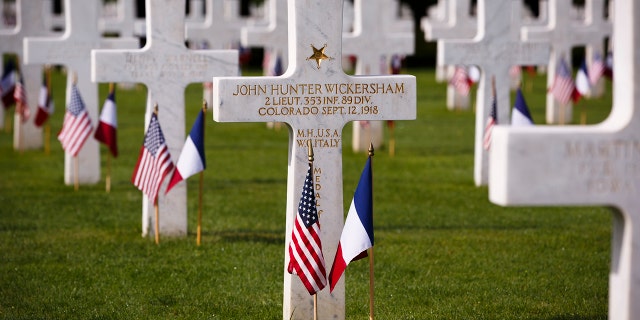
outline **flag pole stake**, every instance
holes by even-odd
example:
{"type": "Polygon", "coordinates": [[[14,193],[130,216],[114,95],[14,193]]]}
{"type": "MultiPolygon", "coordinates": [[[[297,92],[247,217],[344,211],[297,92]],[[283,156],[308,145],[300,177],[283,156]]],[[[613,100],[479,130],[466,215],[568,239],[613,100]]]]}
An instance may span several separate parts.
{"type": "MultiPolygon", "coordinates": [[[[372,246],[369,250],[369,296],[369,319],[374,320],[374,247],[372,246]]],[[[368,155],[371,159],[374,155],[374,148],[371,142],[368,151],[368,155]]],[[[371,187],[373,191],[373,181],[371,181],[371,187]]]]}
{"type": "Polygon", "coordinates": [[[156,245],[159,245],[160,240],[159,229],[159,209],[157,201],[157,198],[154,202],[155,220],[155,225],[154,229],[155,233],[155,241],[156,245]]]}
{"type": "Polygon", "coordinates": [[[586,125],[587,119],[586,111],[584,103],[582,103],[581,106],[581,123],[582,125],[586,125]]]}
{"type": "Polygon", "coordinates": [[[106,183],[106,192],[109,193],[110,193],[111,187],[111,156],[109,152],[107,152],[107,164],[106,183]]]}
{"type": "MultiPolygon", "coordinates": [[[[47,155],[51,154],[50,153],[50,137],[51,133],[50,128],[50,122],[46,120],[45,127],[44,147],[45,153],[47,155]]],[[[51,94],[51,66],[47,66],[45,70],[47,93],[50,98],[51,94]]],[[[47,99],[46,104],[50,103],[49,99],[47,99]]]]}
{"type": "Polygon", "coordinates": [[[315,294],[313,295],[314,305],[314,320],[317,320],[318,318],[317,301],[317,294],[315,294]]]}
{"type": "MultiPolygon", "coordinates": [[[[201,246],[201,229],[202,221],[203,193],[203,189],[204,171],[200,171],[199,188],[198,209],[198,213],[197,236],[197,246],[201,246]]],[[[203,104],[202,111],[206,116],[207,107],[207,103],[206,99],[203,99],[203,104]]],[[[202,135],[204,137],[204,125],[202,135]]]]}
{"type": "Polygon", "coordinates": [[[79,162],[77,154],[75,157],[74,155],[74,190],[77,191],[79,190],[79,176],[78,178],[79,172],[79,162]]]}

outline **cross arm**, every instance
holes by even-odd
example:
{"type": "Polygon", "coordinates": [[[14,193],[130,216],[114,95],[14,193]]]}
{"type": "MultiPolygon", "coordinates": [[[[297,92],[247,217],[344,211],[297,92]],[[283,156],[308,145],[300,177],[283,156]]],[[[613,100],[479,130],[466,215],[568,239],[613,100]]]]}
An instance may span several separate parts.
{"type": "Polygon", "coordinates": [[[640,158],[640,141],[631,137],[616,136],[602,126],[590,128],[562,128],[544,127],[511,128],[504,126],[496,126],[492,133],[489,174],[489,197],[492,202],[501,205],[616,205],[617,199],[628,197],[631,192],[636,192],[640,167],[637,163],[640,158]]]}
{"type": "Polygon", "coordinates": [[[401,76],[359,77],[343,77],[325,81],[302,81],[284,77],[258,77],[214,78],[213,114],[216,121],[223,122],[265,122],[274,121],[291,123],[295,118],[306,119],[321,117],[329,121],[341,119],[342,123],[355,120],[407,120],[416,118],[416,84],[414,76],[400,75],[401,76]]]}

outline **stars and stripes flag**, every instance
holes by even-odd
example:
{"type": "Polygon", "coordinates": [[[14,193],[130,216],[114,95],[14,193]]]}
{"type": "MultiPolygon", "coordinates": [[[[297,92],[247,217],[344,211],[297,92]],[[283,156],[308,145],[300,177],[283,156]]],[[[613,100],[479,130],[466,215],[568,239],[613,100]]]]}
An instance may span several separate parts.
{"type": "Polygon", "coordinates": [[[153,113],[146,132],[137,163],[132,176],[132,183],[147,196],[154,203],[156,202],[159,189],[163,180],[174,168],[173,162],[158,120],[157,114],[153,113]]]}
{"type": "Polygon", "coordinates": [[[78,153],[93,130],[90,117],[85,107],[85,105],[75,84],[73,84],[71,90],[71,95],[70,100],[67,106],[62,128],[58,135],[58,139],[61,143],[64,150],[68,153],[75,157],[78,153]]]}
{"type": "Polygon", "coordinates": [[[556,73],[553,84],[549,90],[557,101],[564,105],[568,104],[570,101],[577,102],[580,97],[580,95],[575,86],[574,80],[572,78],[571,72],[567,63],[564,58],[561,58],[556,69],[556,73]]]}
{"type": "Polygon", "coordinates": [[[4,67],[4,71],[1,79],[0,80],[0,93],[1,99],[5,109],[9,108],[16,103],[15,102],[14,92],[16,84],[17,76],[17,72],[14,64],[12,60],[8,60],[4,67]]]}
{"type": "Polygon", "coordinates": [[[453,86],[460,95],[466,96],[469,94],[472,82],[469,77],[465,66],[456,66],[454,73],[450,79],[449,84],[453,86]]]}
{"type": "Polygon", "coordinates": [[[166,191],[168,193],[172,187],[181,181],[186,179],[191,176],[204,170],[206,167],[204,148],[204,121],[205,111],[201,110],[197,117],[187,138],[184,145],[176,165],[176,170],[174,170],[166,191]]]}
{"type": "Polygon", "coordinates": [[[288,273],[298,275],[310,295],[313,295],[324,288],[327,282],[326,276],[325,261],[322,251],[322,246],[320,236],[320,231],[319,218],[316,206],[312,171],[312,166],[310,163],[306,177],[292,231],[291,238],[288,249],[289,257],[289,263],[287,269],[288,273]]]}
{"type": "Polygon", "coordinates": [[[349,263],[363,258],[368,256],[367,250],[374,246],[373,213],[373,202],[372,179],[371,157],[369,157],[365,165],[351,203],[340,239],[333,264],[329,274],[330,290],[332,291],[349,263]]]}
{"type": "Polygon", "coordinates": [[[107,146],[114,157],[118,157],[117,136],[117,108],[115,100],[115,91],[111,91],[104,102],[100,116],[98,125],[94,134],[94,138],[107,146]]]}
{"type": "Polygon", "coordinates": [[[533,125],[534,123],[528,107],[525,100],[521,90],[522,89],[518,88],[516,94],[516,98],[513,110],[511,116],[511,126],[522,126],[533,125]]]}
{"type": "Polygon", "coordinates": [[[592,86],[597,84],[601,77],[604,75],[606,67],[601,55],[598,53],[596,53],[590,66],[589,71],[589,82],[592,86]]]}
{"type": "Polygon", "coordinates": [[[497,123],[497,104],[496,97],[494,94],[493,98],[490,113],[485,126],[483,141],[483,146],[485,150],[489,150],[491,145],[492,133],[493,128],[497,123]]]}
{"type": "Polygon", "coordinates": [[[20,116],[20,120],[24,123],[29,119],[31,112],[29,106],[28,107],[27,95],[22,76],[18,76],[19,80],[16,83],[14,91],[14,99],[16,104],[16,108],[15,112],[20,116]]]}
{"type": "Polygon", "coordinates": [[[586,60],[584,60],[577,72],[576,77],[575,84],[577,92],[582,96],[588,95],[591,90],[591,86],[589,78],[589,72],[586,64],[586,60]]]}
{"type": "Polygon", "coordinates": [[[41,127],[48,119],[50,115],[54,113],[54,103],[48,88],[45,79],[45,81],[41,87],[39,95],[38,106],[34,122],[37,127],[41,127]]]}

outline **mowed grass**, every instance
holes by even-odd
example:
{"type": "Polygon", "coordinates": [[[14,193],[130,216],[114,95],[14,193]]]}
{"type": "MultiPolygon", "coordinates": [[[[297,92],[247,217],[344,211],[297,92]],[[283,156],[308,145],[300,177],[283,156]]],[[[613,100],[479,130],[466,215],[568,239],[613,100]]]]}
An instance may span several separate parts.
{"type": "MultiPolygon", "coordinates": [[[[198,177],[189,178],[189,233],[187,238],[162,238],[159,246],[150,238],[141,237],[141,193],[129,182],[143,138],[143,117],[146,93],[144,87],[117,91],[120,157],[112,161],[113,181],[111,193],[105,193],[104,182],[77,190],[63,184],[63,153],[55,136],[60,128],[64,111],[63,74],[54,74],[56,112],[51,121],[51,154],[40,151],[14,152],[11,133],[0,133],[0,319],[282,319],[282,306],[288,130],[268,130],[263,123],[215,123],[209,116],[206,126],[207,169],[205,173],[202,246],[195,246],[198,177]]],[[[396,156],[391,158],[385,148],[378,149],[374,158],[376,317],[384,319],[606,319],[610,255],[611,211],[605,208],[498,207],[488,201],[487,188],[473,186],[473,110],[451,112],[445,109],[445,85],[434,81],[433,70],[408,70],[418,80],[418,120],[396,122],[396,156]]],[[[353,262],[346,271],[346,319],[366,319],[368,312],[367,261],[353,262]]],[[[343,130],[344,207],[346,212],[367,156],[351,152],[351,124],[343,130]]],[[[537,124],[544,121],[545,76],[525,77],[524,93],[537,124]]],[[[604,97],[585,101],[589,122],[599,122],[608,115],[611,105],[611,86],[604,97]]],[[[200,84],[186,88],[188,131],[201,105],[200,84]]],[[[106,84],[100,86],[100,105],[106,95],[106,84]]],[[[102,160],[106,164],[106,149],[102,147],[102,160]]],[[[579,106],[573,119],[579,119],[579,106]]]]}

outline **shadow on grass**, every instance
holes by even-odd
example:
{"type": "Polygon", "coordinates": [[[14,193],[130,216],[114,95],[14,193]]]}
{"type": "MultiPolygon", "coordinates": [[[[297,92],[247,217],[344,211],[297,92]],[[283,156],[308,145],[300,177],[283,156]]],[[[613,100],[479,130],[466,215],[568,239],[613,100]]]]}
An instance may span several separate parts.
{"type": "Polygon", "coordinates": [[[202,232],[202,237],[210,237],[216,239],[216,241],[232,243],[241,242],[255,242],[267,244],[283,244],[285,239],[283,233],[278,231],[260,230],[227,230],[219,232],[202,232]]]}

